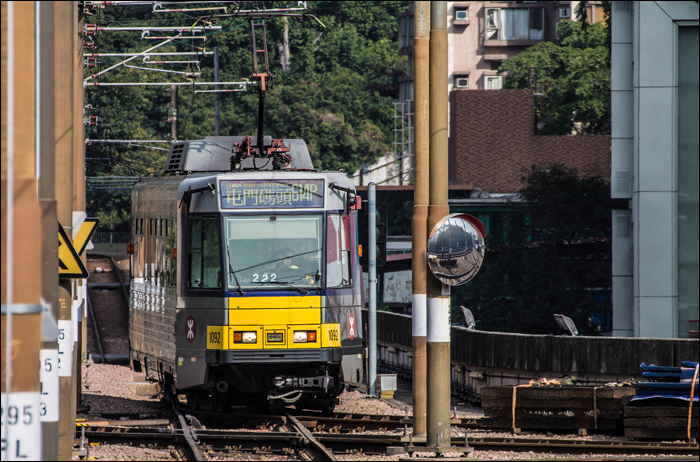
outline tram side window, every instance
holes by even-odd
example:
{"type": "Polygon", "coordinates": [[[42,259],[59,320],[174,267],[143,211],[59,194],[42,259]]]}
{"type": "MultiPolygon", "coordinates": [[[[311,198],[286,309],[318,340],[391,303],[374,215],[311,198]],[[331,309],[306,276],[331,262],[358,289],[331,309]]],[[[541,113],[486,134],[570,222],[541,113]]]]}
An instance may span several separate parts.
{"type": "Polygon", "coordinates": [[[349,223],[347,215],[328,214],[327,226],[327,287],[341,287],[351,283],[350,258],[349,223]]]}
{"type": "Polygon", "coordinates": [[[217,217],[190,218],[188,226],[188,287],[195,288],[222,288],[219,236],[219,225],[217,217]]]}
{"type": "Polygon", "coordinates": [[[167,287],[173,287],[177,285],[176,272],[177,265],[173,257],[173,250],[176,246],[176,222],[172,220],[166,220],[166,238],[164,239],[165,243],[166,261],[165,278],[167,287]]]}

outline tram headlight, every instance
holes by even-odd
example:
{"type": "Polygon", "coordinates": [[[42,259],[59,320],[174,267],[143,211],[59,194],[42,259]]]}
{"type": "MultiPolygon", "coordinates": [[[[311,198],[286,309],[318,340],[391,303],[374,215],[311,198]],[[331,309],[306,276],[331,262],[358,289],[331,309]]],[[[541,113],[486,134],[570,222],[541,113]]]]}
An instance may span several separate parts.
{"type": "Polygon", "coordinates": [[[234,332],[234,343],[257,343],[257,332],[234,332]]]}
{"type": "Polygon", "coordinates": [[[316,331],[294,331],[294,335],[293,339],[294,343],[312,343],[316,342],[316,331]]]}

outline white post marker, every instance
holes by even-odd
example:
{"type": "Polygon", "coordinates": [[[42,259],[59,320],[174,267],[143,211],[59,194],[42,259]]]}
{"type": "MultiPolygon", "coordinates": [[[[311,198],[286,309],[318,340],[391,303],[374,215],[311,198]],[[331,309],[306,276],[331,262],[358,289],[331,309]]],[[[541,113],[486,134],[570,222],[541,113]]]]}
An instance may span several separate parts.
{"type": "Polygon", "coordinates": [[[58,327],[59,331],[58,338],[58,365],[59,377],[72,377],[72,349],[73,341],[72,320],[58,320],[58,327]]]}
{"type": "Polygon", "coordinates": [[[42,349],[40,352],[41,370],[40,368],[41,392],[41,399],[39,411],[40,420],[44,422],[57,422],[59,419],[59,393],[60,387],[59,382],[58,353],[58,349],[42,349]]]}
{"type": "Polygon", "coordinates": [[[81,294],[81,288],[78,284],[79,279],[73,279],[71,280],[73,287],[72,292],[77,299],[72,300],[71,309],[72,332],[73,334],[72,338],[71,353],[75,347],[75,342],[78,342],[79,322],[81,314],[81,301],[82,303],[81,294]]]}
{"type": "Polygon", "coordinates": [[[427,333],[427,298],[426,294],[413,294],[412,297],[413,304],[412,305],[412,314],[413,318],[412,329],[412,335],[415,337],[426,337],[427,333]]]}
{"type": "Polygon", "coordinates": [[[2,395],[2,457],[2,461],[42,460],[42,446],[41,441],[42,429],[40,415],[40,392],[16,392],[2,395]]]}

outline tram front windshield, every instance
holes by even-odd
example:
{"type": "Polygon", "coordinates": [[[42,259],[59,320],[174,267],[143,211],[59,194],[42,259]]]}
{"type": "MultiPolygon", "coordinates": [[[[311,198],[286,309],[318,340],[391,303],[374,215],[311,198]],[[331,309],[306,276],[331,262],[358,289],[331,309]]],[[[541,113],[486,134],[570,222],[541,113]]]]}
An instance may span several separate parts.
{"type": "Polygon", "coordinates": [[[224,218],[225,239],[227,260],[226,266],[228,290],[274,289],[279,290],[286,285],[308,289],[320,287],[322,278],[323,232],[323,215],[266,215],[230,216],[224,218]]]}

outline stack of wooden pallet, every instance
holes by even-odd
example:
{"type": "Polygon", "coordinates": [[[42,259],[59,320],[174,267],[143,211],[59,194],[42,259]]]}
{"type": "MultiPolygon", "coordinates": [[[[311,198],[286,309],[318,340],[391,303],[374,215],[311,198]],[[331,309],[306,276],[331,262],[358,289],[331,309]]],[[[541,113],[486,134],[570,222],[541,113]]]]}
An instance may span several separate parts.
{"type": "MultiPolygon", "coordinates": [[[[624,432],[625,436],[636,438],[669,439],[687,439],[687,431],[689,408],[689,402],[673,399],[655,398],[641,401],[633,401],[624,406],[624,432]]],[[[698,402],[695,402],[692,409],[691,428],[691,438],[698,438],[699,434],[698,402]]]]}
{"type": "Polygon", "coordinates": [[[623,398],[635,394],[634,387],[589,387],[567,386],[500,386],[482,388],[482,406],[486,415],[481,421],[483,428],[502,429],[574,432],[584,430],[598,431],[623,430],[623,398]]]}

